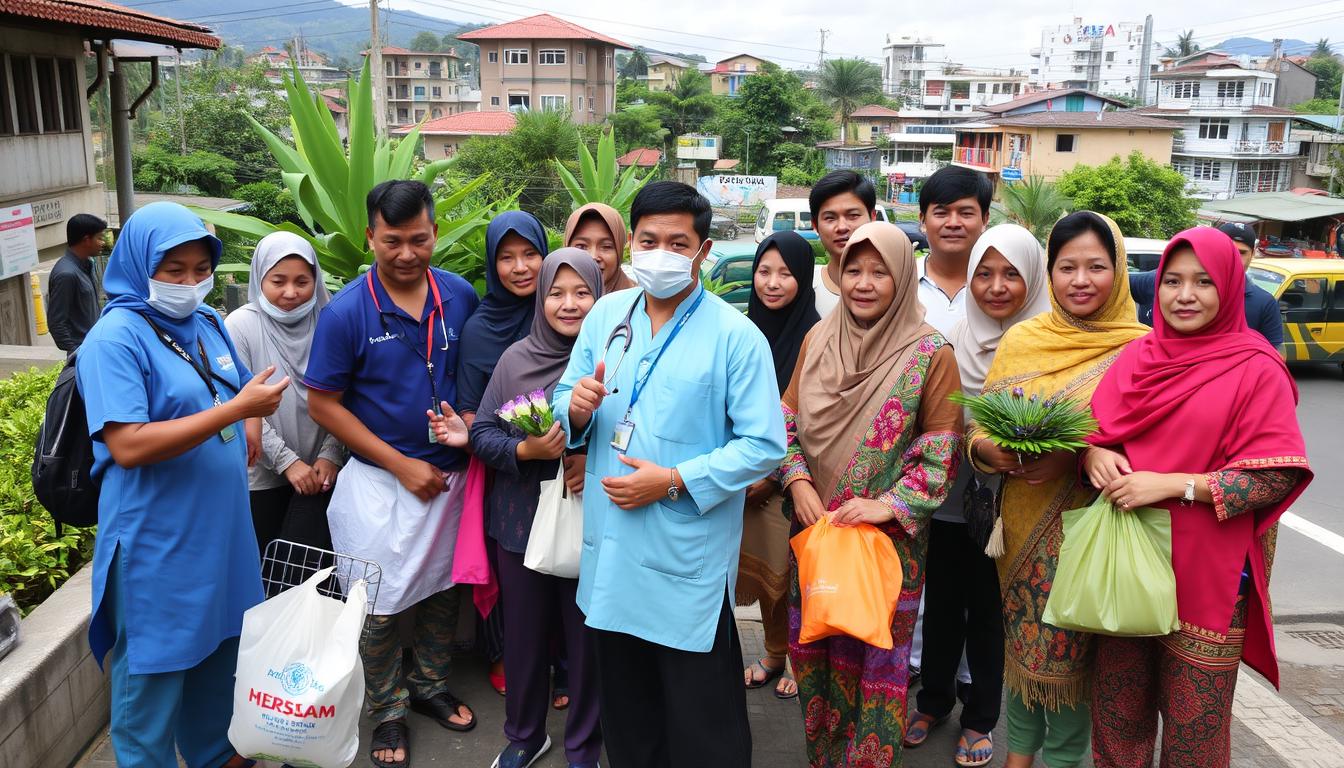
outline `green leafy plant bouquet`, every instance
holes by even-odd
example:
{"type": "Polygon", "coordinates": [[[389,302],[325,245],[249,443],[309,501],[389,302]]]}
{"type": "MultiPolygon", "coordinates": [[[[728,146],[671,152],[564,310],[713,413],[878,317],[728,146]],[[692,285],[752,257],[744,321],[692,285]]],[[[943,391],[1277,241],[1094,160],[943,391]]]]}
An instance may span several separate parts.
{"type": "Polygon", "coordinates": [[[1098,426],[1086,402],[1071,399],[1061,400],[1042,398],[1036,394],[1027,396],[1020,386],[1008,390],[1000,390],[973,397],[958,392],[948,397],[951,401],[967,408],[973,420],[1001,448],[1023,454],[1043,454],[1058,450],[1072,450],[1086,447],[1085,439],[1097,430],[1098,426]]]}

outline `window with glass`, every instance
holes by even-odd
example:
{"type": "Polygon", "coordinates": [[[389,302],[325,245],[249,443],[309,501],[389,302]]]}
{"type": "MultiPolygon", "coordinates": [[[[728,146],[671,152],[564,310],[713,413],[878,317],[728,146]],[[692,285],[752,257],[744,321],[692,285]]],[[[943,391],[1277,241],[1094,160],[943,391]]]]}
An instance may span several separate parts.
{"type": "Polygon", "coordinates": [[[487,55],[487,59],[488,63],[498,63],[498,51],[490,51],[487,55]]]}
{"type": "Polygon", "coordinates": [[[508,95],[508,107],[510,111],[520,110],[525,111],[530,110],[530,95],[525,93],[521,94],[511,94],[508,95]]]}
{"type": "Polygon", "coordinates": [[[1171,89],[1172,97],[1178,99],[1190,99],[1199,97],[1200,93],[1200,81],[1177,81],[1172,84],[1171,89]]]}
{"type": "Polygon", "coordinates": [[[576,56],[577,64],[582,65],[586,65],[586,58],[585,51],[580,50],[576,52],[576,56]]]}
{"type": "Polygon", "coordinates": [[[1076,145],[1076,140],[1077,136],[1072,134],[1056,134],[1056,152],[1065,153],[1070,153],[1075,151],[1076,145]]]}
{"type": "Polygon", "coordinates": [[[1229,137],[1230,121],[1225,119],[1212,119],[1206,118],[1199,121],[1199,139],[1224,140],[1229,137]]]}
{"type": "Polygon", "coordinates": [[[17,116],[17,134],[30,134],[40,132],[36,92],[33,85],[33,62],[30,56],[9,56],[9,72],[17,116]]]}
{"type": "Polygon", "coordinates": [[[1200,160],[1194,162],[1190,170],[1190,177],[1196,180],[1205,181],[1215,181],[1220,180],[1221,175],[1222,163],[1214,160],[1200,160]]]}
{"type": "Polygon", "coordinates": [[[525,65],[529,63],[529,49],[505,49],[504,54],[505,64],[514,65],[525,65]]]}
{"type": "Polygon", "coordinates": [[[538,52],[539,65],[563,65],[567,63],[567,51],[564,49],[540,49],[538,52]]]}
{"type": "Polygon", "coordinates": [[[1223,81],[1218,83],[1217,88],[1217,94],[1219,98],[1232,98],[1239,99],[1243,97],[1245,85],[1244,81],[1223,81]]]}
{"type": "Polygon", "coordinates": [[[500,106],[501,102],[501,97],[495,96],[490,97],[490,102],[491,106],[500,106]]]}
{"type": "Polygon", "coordinates": [[[567,97],[563,95],[541,95],[541,109],[546,110],[557,111],[566,109],[567,97]]]}

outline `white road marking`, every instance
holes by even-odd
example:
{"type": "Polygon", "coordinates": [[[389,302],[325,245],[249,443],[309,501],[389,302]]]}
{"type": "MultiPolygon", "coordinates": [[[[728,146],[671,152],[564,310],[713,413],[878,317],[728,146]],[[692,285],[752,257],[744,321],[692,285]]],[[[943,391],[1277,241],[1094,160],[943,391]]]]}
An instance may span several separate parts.
{"type": "Polygon", "coordinates": [[[1285,526],[1299,533],[1308,537],[1344,556],[1344,537],[1299,516],[1289,510],[1280,517],[1280,522],[1285,526]]]}
{"type": "Polygon", "coordinates": [[[1307,768],[1338,768],[1344,765],[1344,746],[1282,699],[1270,688],[1243,668],[1239,672],[1233,707],[1234,717],[1247,727],[1291,765],[1307,768]]]}

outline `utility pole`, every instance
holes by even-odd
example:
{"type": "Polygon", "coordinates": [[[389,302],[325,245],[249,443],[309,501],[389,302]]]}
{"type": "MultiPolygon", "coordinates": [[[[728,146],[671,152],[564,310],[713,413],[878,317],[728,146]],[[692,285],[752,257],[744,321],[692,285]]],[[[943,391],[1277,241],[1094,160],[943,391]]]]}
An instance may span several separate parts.
{"type": "Polygon", "coordinates": [[[178,112],[181,153],[184,157],[187,153],[186,125],[182,99],[181,82],[183,75],[183,64],[180,49],[177,49],[176,64],[174,71],[174,78],[176,93],[177,112],[178,112]]]}
{"type": "Polygon", "coordinates": [[[824,66],[825,43],[827,38],[831,33],[828,29],[819,29],[819,46],[817,66],[817,80],[819,85],[824,66]]]}
{"type": "Polygon", "coordinates": [[[750,157],[751,135],[751,127],[745,128],[746,142],[745,174],[750,176],[750,157]]]}
{"type": "Polygon", "coordinates": [[[1149,105],[1148,94],[1150,82],[1153,27],[1153,17],[1149,14],[1145,20],[1142,48],[1140,58],[1140,69],[1138,85],[1138,96],[1141,106],[1149,105]]]}
{"type": "Polygon", "coordinates": [[[375,112],[374,121],[376,135],[381,138],[386,136],[386,104],[385,83],[382,59],[382,46],[379,28],[379,0],[369,0],[371,34],[369,55],[370,59],[370,71],[372,78],[373,103],[375,112]]]}

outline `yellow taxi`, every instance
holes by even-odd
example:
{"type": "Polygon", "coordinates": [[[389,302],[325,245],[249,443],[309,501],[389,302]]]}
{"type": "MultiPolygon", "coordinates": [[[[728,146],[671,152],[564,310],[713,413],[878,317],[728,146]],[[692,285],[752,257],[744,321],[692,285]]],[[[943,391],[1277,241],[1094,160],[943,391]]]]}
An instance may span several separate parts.
{"type": "Polygon", "coordinates": [[[1284,323],[1283,352],[1287,361],[1344,362],[1344,259],[1257,258],[1253,261],[1247,275],[1251,281],[1274,296],[1279,303],[1284,323]]]}

